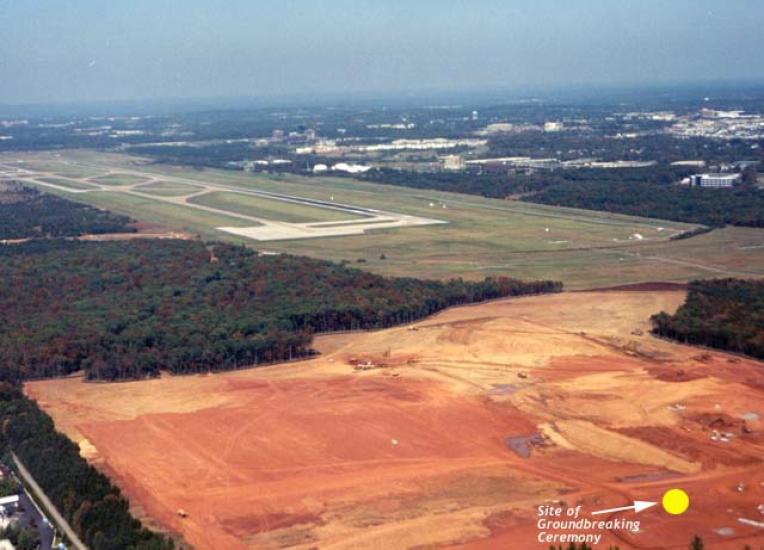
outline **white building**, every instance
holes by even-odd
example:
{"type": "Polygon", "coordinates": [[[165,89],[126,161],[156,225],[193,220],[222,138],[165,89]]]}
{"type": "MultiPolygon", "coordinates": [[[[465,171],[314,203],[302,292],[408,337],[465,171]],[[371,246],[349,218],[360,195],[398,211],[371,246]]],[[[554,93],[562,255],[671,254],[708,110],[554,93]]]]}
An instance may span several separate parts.
{"type": "Polygon", "coordinates": [[[371,167],[362,165],[354,164],[350,164],[342,162],[333,165],[331,169],[334,171],[340,171],[349,173],[354,174],[362,173],[366,172],[371,169],[371,167]]]}
{"type": "Polygon", "coordinates": [[[463,170],[465,167],[465,162],[463,158],[459,155],[449,155],[444,157],[443,162],[444,169],[457,171],[458,170],[463,170]]]}
{"type": "Polygon", "coordinates": [[[705,165],[705,161],[701,160],[683,160],[679,161],[671,162],[671,166],[682,166],[699,168],[703,168],[705,165]]]}
{"type": "Polygon", "coordinates": [[[714,174],[698,174],[690,176],[689,181],[691,186],[709,187],[716,188],[730,188],[739,182],[741,175],[736,173],[728,174],[712,173],[714,174]]]}
{"type": "Polygon", "coordinates": [[[512,123],[501,122],[499,123],[493,123],[488,125],[484,128],[476,132],[477,135],[492,135],[504,133],[509,133],[513,131],[514,127],[512,123]]]}
{"type": "Polygon", "coordinates": [[[544,123],[544,132],[558,132],[564,130],[564,124],[561,122],[553,121],[549,121],[544,123]]]}
{"type": "Polygon", "coordinates": [[[652,166],[658,163],[655,161],[641,161],[619,160],[613,161],[593,161],[588,164],[589,167],[594,168],[608,169],[629,168],[640,168],[652,166]]]}
{"type": "Polygon", "coordinates": [[[738,110],[726,111],[709,109],[705,108],[701,110],[701,116],[711,118],[740,118],[744,116],[744,111],[738,110]]]}
{"type": "Polygon", "coordinates": [[[0,506],[2,506],[17,505],[20,499],[18,494],[14,495],[12,495],[5,497],[0,498],[0,506]]]}

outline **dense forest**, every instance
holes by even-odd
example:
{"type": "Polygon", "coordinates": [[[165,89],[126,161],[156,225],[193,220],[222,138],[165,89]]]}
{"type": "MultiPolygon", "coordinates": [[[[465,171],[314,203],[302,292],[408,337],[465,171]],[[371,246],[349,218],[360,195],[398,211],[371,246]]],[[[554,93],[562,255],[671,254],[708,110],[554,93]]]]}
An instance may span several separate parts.
{"type": "MultiPolygon", "coordinates": [[[[252,155],[252,148],[250,144],[245,142],[236,142],[193,146],[181,145],[143,145],[132,147],[130,151],[133,154],[153,158],[158,164],[176,164],[198,168],[204,168],[208,167],[224,169],[230,168],[228,162],[244,160],[252,155]]],[[[272,155],[278,157],[289,156],[289,151],[286,146],[274,146],[260,152],[266,156],[272,155]]]]}
{"type": "Polygon", "coordinates": [[[80,455],[78,447],[63,435],[55,431],[51,418],[40,409],[35,402],[28,399],[23,395],[18,385],[0,381],[0,451],[6,459],[12,450],[27,468],[48,497],[86,544],[94,550],[169,550],[175,546],[171,540],[145,529],[140,522],[130,515],[128,503],[106,477],[91,466],[80,455]]]}
{"type": "Polygon", "coordinates": [[[416,172],[383,168],[375,169],[354,177],[378,183],[425,189],[480,195],[490,198],[504,198],[514,195],[532,194],[551,188],[563,187],[572,182],[600,182],[610,184],[615,181],[622,182],[665,184],[671,184],[687,176],[691,171],[684,167],[653,166],[641,168],[630,168],[608,169],[591,168],[569,169],[529,174],[508,174],[505,169],[494,171],[487,169],[480,171],[471,170],[463,172],[416,172]]]}
{"type": "Polygon", "coordinates": [[[12,182],[0,182],[0,240],[8,240],[30,238],[66,237],[87,234],[97,234],[135,231],[129,218],[82,204],[74,202],[12,182]]]}
{"type": "Polygon", "coordinates": [[[515,196],[523,201],[558,206],[572,207],[708,225],[716,227],[727,225],[762,227],[764,223],[764,191],[751,186],[741,186],[731,189],[694,188],[672,185],[691,171],[683,167],[655,166],[630,169],[571,169],[525,175],[521,174],[454,172],[421,173],[386,169],[372,170],[360,177],[365,180],[380,183],[480,195],[491,198],[505,198],[515,196]]]}
{"type": "Polygon", "coordinates": [[[160,369],[181,373],[229,369],[298,358],[311,354],[311,335],[315,332],[386,327],[419,319],[449,306],[512,295],[559,291],[562,284],[548,281],[524,282],[503,278],[472,282],[457,280],[445,282],[387,278],[324,261],[284,255],[262,256],[245,247],[185,241],[137,241],[96,243],[49,240],[41,240],[0,247],[0,377],[6,379],[59,376],[84,368],[89,378],[109,380],[157,375],[160,369]]]}
{"type": "Polygon", "coordinates": [[[760,359],[764,359],[764,281],[729,279],[716,279],[691,282],[686,302],[672,315],[662,311],[651,318],[654,334],[691,344],[700,345],[747,354],[760,359]]]}
{"type": "Polygon", "coordinates": [[[734,225],[760,227],[764,226],[764,190],[742,187],[733,189],[693,188],[681,186],[668,186],[657,184],[637,184],[625,182],[578,182],[570,181],[562,185],[554,185],[521,200],[539,203],[604,211],[714,226],[734,225]]]}
{"type": "Polygon", "coordinates": [[[764,160],[764,152],[751,149],[751,143],[745,140],[718,140],[701,137],[679,138],[669,135],[655,133],[654,122],[646,121],[637,122],[649,133],[626,139],[614,139],[611,135],[621,132],[634,132],[628,125],[636,122],[612,121],[608,127],[602,120],[593,134],[579,131],[545,133],[540,131],[497,135],[489,140],[489,157],[526,156],[539,158],[552,157],[567,160],[582,158],[595,158],[606,161],[619,160],[649,160],[664,164],[689,159],[702,159],[711,164],[746,159],[764,160]]]}
{"type": "Polygon", "coordinates": [[[382,168],[372,170],[360,175],[354,175],[355,178],[377,183],[424,189],[479,195],[491,198],[504,198],[513,195],[539,191],[560,180],[557,176],[546,174],[539,174],[530,176],[522,175],[511,175],[501,173],[448,172],[444,171],[434,172],[417,172],[382,168]]]}

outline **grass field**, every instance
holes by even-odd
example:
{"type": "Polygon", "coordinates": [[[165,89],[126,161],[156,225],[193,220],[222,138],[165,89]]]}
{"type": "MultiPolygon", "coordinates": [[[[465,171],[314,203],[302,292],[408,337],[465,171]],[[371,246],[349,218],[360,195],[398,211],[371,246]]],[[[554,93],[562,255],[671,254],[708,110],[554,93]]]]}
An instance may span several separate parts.
{"type": "MultiPolygon", "coordinates": [[[[457,277],[472,279],[498,275],[562,280],[569,289],[581,289],[657,280],[676,281],[723,276],[764,277],[764,229],[727,228],[687,240],[668,241],[670,235],[695,226],[687,224],[597,212],[366,183],[345,178],[255,175],[229,171],[199,170],[161,165],[140,165],[140,159],[123,155],[77,151],[64,153],[69,161],[84,164],[88,170],[138,171],[160,179],[161,193],[180,193],[187,190],[173,186],[212,183],[243,189],[273,192],[443,220],[448,224],[375,230],[363,235],[262,242],[217,231],[220,226],[244,227],[256,225],[246,220],[104,190],[76,195],[51,189],[47,191],[130,215],[139,220],[157,222],[208,238],[240,243],[262,250],[299,254],[338,261],[347,261],[379,274],[438,278],[457,277]],[[180,178],[184,181],[165,183],[166,178],[180,178]]],[[[278,211],[265,212],[263,203],[277,202],[248,196],[245,200],[229,193],[214,193],[215,208],[277,219],[293,207],[308,208],[310,215],[351,216],[344,213],[281,202],[277,203],[278,211]]],[[[42,154],[24,154],[26,168],[51,167],[51,155],[42,154]]],[[[3,155],[0,162],[8,162],[10,155],[3,155]]]]}
{"type": "Polygon", "coordinates": [[[321,222],[339,221],[363,218],[345,212],[304,206],[299,204],[291,204],[286,202],[266,199],[230,192],[215,192],[191,198],[190,202],[256,217],[294,223],[321,222]]]}
{"type": "MultiPolygon", "coordinates": [[[[48,171],[55,172],[60,176],[78,179],[92,177],[107,175],[108,169],[94,168],[69,164],[68,161],[59,154],[44,154],[42,155],[37,155],[34,162],[34,169],[40,171],[48,171]]],[[[25,168],[24,163],[18,167],[25,168]]]]}
{"type": "Polygon", "coordinates": [[[160,181],[137,186],[134,190],[144,193],[152,195],[171,197],[176,197],[185,196],[204,189],[201,187],[174,182],[160,181]]]}
{"type": "MultiPolygon", "coordinates": [[[[87,203],[97,207],[110,210],[117,213],[128,215],[140,221],[167,227],[176,230],[198,235],[202,238],[212,240],[216,239],[220,240],[221,233],[213,228],[219,226],[248,227],[254,224],[245,220],[188,208],[178,205],[154,201],[150,199],[132,195],[103,192],[87,193],[87,203]],[[136,212],[140,212],[140,216],[136,216],[136,212]]],[[[75,196],[40,186],[41,191],[54,193],[73,200],[77,200],[77,194],[75,196]]]]}
{"type": "Polygon", "coordinates": [[[92,181],[105,185],[129,185],[139,183],[146,180],[142,177],[129,174],[122,174],[116,173],[114,174],[110,174],[93,178],[92,181]]]}

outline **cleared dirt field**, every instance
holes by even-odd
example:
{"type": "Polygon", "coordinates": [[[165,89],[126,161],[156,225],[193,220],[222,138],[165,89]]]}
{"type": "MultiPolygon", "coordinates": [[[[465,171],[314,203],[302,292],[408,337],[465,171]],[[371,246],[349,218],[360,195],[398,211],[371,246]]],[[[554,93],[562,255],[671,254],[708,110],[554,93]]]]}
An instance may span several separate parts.
{"type": "Polygon", "coordinates": [[[521,548],[549,547],[536,542],[536,505],[553,502],[583,506],[584,512],[629,504],[634,499],[659,501],[666,488],[679,487],[690,493],[691,509],[681,516],[670,516],[657,507],[641,513],[640,532],[604,532],[604,541],[625,548],[686,548],[693,535],[700,534],[709,548],[740,549],[747,543],[759,547],[763,530],[738,519],[762,520],[757,506],[764,502],[764,437],[760,418],[764,415],[764,366],[759,362],[656,340],[646,334],[648,315],[663,309],[671,311],[683,300],[683,291],[601,291],[521,298],[453,309],[412,326],[367,333],[347,333],[316,338],[321,357],[308,361],[215,375],[179,377],[115,384],[87,384],[76,378],[27,383],[26,389],[54,418],[58,427],[80,443],[84,455],[111,475],[130,498],[136,511],[153,525],[179,534],[194,548],[414,548],[418,547],[521,548]]]}

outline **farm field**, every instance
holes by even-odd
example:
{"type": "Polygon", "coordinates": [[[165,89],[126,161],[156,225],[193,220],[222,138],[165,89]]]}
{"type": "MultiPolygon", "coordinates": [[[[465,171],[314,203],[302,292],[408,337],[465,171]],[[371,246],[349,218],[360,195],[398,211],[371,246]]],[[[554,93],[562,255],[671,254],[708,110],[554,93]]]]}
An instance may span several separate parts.
{"type": "Polygon", "coordinates": [[[552,502],[583,506],[584,513],[641,500],[658,501],[666,489],[679,486],[690,494],[691,508],[682,516],[670,516],[658,506],[641,513],[640,531],[604,531],[603,547],[685,549],[694,533],[702,536],[708,548],[737,549],[760,542],[760,529],[738,520],[760,518],[756,506],[764,501],[763,423],[764,373],[762,362],[662,341],[647,335],[649,315],[661,310],[672,311],[684,300],[684,291],[651,290],[582,292],[519,298],[451,309],[411,326],[372,332],[320,336],[315,344],[323,355],[308,361],[206,376],[185,376],[116,384],[88,384],[77,378],[27,382],[25,389],[81,448],[84,456],[110,474],[130,498],[136,512],[156,526],[178,534],[196,548],[401,548],[443,546],[458,548],[536,547],[536,506],[552,502]],[[711,436],[717,431],[731,434],[722,441],[711,436]]]}
{"type": "Polygon", "coordinates": [[[683,282],[694,278],[723,276],[756,277],[764,276],[764,228],[726,228],[686,240],[670,241],[668,237],[695,226],[679,223],[612,214],[365,183],[348,178],[259,175],[217,170],[200,170],[153,164],[137,157],[75,150],[59,154],[43,153],[0,156],[0,166],[46,171],[47,177],[78,171],[88,174],[82,184],[91,185],[103,178],[143,177],[152,183],[105,185],[98,189],[70,191],[64,188],[48,187],[31,177],[26,180],[44,190],[132,216],[139,220],[213,239],[235,242],[270,252],[284,252],[353,263],[383,275],[434,278],[463,277],[471,280],[493,275],[562,280],[568,289],[585,289],[656,280],[683,282]]]}

